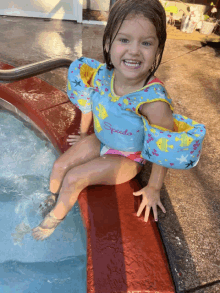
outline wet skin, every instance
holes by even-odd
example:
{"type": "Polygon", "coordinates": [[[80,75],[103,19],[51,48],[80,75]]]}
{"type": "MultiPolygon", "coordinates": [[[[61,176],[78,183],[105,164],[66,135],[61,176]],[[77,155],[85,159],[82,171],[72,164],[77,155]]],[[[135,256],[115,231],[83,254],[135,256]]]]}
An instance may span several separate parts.
{"type": "MultiPolygon", "coordinates": [[[[159,42],[156,33],[156,29],[152,23],[147,19],[142,16],[137,16],[134,18],[129,17],[125,19],[113,43],[110,52],[112,64],[114,65],[114,72],[115,76],[114,81],[114,89],[116,94],[120,96],[136,90],[142,88],[147,77],[147,75],[152,66],[156,56],[159,52],[158,46],[159,42]],[[135,66],[131,66],[125,64],[124,60],[142,62],[135,66]]],[[[108,44],[106,48],[108,51],[108,44]]]]}

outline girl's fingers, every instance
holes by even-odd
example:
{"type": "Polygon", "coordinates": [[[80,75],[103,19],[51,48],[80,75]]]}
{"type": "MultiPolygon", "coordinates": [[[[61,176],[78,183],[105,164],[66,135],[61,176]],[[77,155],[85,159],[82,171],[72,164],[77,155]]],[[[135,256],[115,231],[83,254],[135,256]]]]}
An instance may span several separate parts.
{"type": "Polygon", "coordinates": [[[158,204],[158,205],[165,214],[166,212],[166,211],[164,207],[160,201],[158,204]]]}
{"type": "Polygon", "coordinates": [[[150,207],[148,206],[146,206],[145,214],[144,221],[147,222],[149,217],[150,211],[150,207]]]}
{"type": "Polygon", "coordinates": [[[79,140],[80,138],[80,136],[75,136],[77,137],[69,137],[66,139],[73,140],[79,140]]]}
{"type": "Polygon", "coordinates": [[[143,210],[145,206],[144,202],[143,204],[143,199],[138,210],[137,215],[139,217],[143,210]]]}
{"type": "MultiPolygon", "coordinates": [[[[165,214],[166,212],[166,211],[160,200],[157,201],[159,202],[155,202],[155,200],[149,202],[148,200],[145,200],[143,198],[137,213],[137,217],[139,217],[143,211],[146,206],[145,214],[144,219],[145,223],[146,222],[148,221],[151,208],[153,209],[154,220],[157,221],[158,221],[158,217],[157,206],[158,205],[165,214]]],[[[138,194],[133,194],[136,195],[138,194]]]]}
{"type": "Polygon", "coordinates": [[[69,138],[79,137],[81,135],[68,135],[69,138]]]}
{"type": "Polygon", "coordinates": [[[142,190],[138,190],[140,191],[133,192],[133,195],[138,196],[142,195],[143,194],[142,190]]]}
{"type": "Polygon", "coordinates": [[[153,209],[154,219],[156,221],[158,221],[157,206],[155,204],[152,208],[153,209]]]}
{"type": "Polygon", "coordinates": [[[79,140],[80,138],[80,136],[71,136],[73,137],[68,136],[67,139],[72,140],[79,140]]]}
{"type": "Polygon", "coordinates": [[[69,137],[68,135],[67,142],[69,142],[70,145],[72,145],[79,141],[80,140],[80,136],[76,136],[70,135],[69,137]]]}
{"type": "Polygon", "coordinates": [[[67,142],[78,142],[80,140],[68,139],[67,138],[67,142]]]}

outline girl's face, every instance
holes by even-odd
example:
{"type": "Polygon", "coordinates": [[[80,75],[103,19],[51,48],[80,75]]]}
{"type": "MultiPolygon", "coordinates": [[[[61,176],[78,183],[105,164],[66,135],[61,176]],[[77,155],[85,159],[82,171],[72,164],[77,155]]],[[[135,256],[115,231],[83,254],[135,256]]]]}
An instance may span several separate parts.
{"type": "MultiPolygon", "coordinates": [[[[159,52],[158,47],[159,42],[156,33],[156,29],[154,25],[146,18],[142,16],[136,16],[132,18],[126,18],[123,22],[121,27],[112,45],[110,52],[112,64],[114,65],[115,75],[115,79],[123,85],[138,85],[144,83],[154,62],[156,57],[159,52]]],[[[106,48],[108,51],[108,46],[106,48]]]]}

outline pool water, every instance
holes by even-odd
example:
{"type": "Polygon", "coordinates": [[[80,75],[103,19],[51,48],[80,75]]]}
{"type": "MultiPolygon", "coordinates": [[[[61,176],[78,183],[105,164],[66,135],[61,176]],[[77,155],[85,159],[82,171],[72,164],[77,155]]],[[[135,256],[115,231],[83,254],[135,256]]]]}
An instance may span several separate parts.
{"type": "Polygon", "coordinates": [[[39,206],[49,194],[49,178],[53,163],[58,156],[58,152],[54,148],[52,144],[42,135],[42,133],[16,114],[0,107],[0,227],[0,292],[8,293],[59,292],[65,293],[69,292],[73,293],[86,292],[87,288],[86,283],[86,232],[82,222],[78,204],[77,202],[65,219],[50,237],[43,241],[37,241],[32,238],[31,230],[43,220],[39,206]]]}

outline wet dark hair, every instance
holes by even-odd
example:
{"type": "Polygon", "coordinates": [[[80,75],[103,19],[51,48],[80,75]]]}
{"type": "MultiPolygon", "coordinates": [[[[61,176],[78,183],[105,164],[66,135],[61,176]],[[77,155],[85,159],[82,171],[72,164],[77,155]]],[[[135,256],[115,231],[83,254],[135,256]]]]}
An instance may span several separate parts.
{"type": "Polygon", "coordinates": [[[127,16],[136,16],[140,15],[148,19],[155,26],[158,40],[159,40],[159,46],[160,52],[156,58],[149,75],[148,75],[144,85],[146,85],[150,79],[154,74],[159,66],[161,62],[167,35],[166,32],[166,16],[165,11],[159,0],[117,0],[111,9],[109,15],[107,24],[104,32],[103,41],[103,51],[104,59],[108,69],[111,70],[114,68],[113,64],[111,63],[110,52],[111,47],[113,42],[119,31],[123,22],[127,16]],[[108,42],[109,48],[108,53],[105,47],[108,42]],[[116,33],[117,26],[118,29],[116,33]]]}

